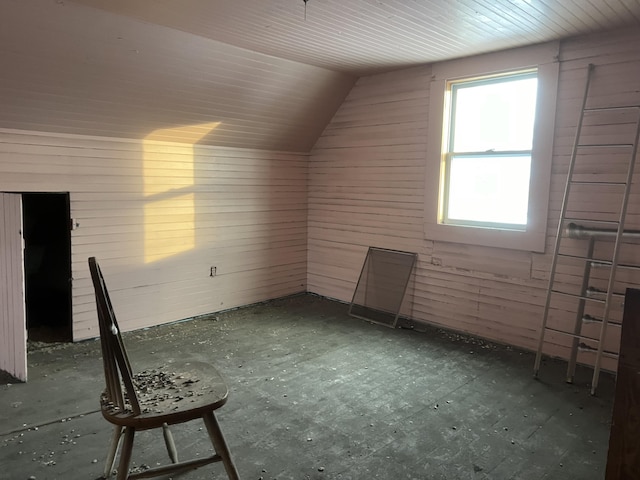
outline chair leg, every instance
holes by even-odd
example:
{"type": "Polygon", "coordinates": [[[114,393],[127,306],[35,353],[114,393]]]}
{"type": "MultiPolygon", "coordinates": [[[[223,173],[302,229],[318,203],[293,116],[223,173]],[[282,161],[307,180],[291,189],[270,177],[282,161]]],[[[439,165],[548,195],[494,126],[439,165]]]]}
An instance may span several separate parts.
{"type": "Polygon", "coordinates": [[[164,423],[162,427],[164,439],[168,454],[173,464],[178,463],[178,456],[173,437],[167,423],[164,423]]]}
{"type": "Polygon", "coordinates": [[[124,427],[124,439],[121,452],[119,466],[118,464],[117,480],[127,480],[129,473],[129,469],[132,456],[133,442],[135,433],[135,429],[132,427],[124,427]]]}
{"type": "Polygon", "coordinates": [[[203,415],[203,419],[216,452],[221,458],[228,476],[230,480],[240,480],[240,478],[221,430],[217,420],[213,412],[210,412],[203,415]]]}
{"type": "Polygon", "coordinates": [[[123,428],[119,426],[114,426],[114,431],[112,439],[105,463],[105,468],[103,477],[107,480],[111,478],[116,457],[119,446],[122,438],[123,428]]]}

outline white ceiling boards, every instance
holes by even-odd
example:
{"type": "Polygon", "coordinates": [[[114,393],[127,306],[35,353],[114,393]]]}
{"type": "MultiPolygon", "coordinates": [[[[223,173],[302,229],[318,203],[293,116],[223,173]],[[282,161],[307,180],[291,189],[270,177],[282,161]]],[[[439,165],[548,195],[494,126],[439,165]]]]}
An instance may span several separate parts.
{"type": "Polygon", "coordinates": [[[640,22],[640,2],[626,0],[444,0],[307,0],[306,9],[303,0],[161,0],[72,0],[78,3],[175,29],[268,55],[358,75],[533,44],[640,22]]]}

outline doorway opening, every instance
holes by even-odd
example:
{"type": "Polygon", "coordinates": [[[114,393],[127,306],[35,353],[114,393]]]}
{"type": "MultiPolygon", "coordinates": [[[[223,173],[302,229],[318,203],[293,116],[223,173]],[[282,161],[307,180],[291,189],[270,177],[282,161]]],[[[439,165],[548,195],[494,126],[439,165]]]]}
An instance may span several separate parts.
{"type": "Polygon", "coordinates": [[[52,342],[72,342],[71,279],[71,246],[69,193],[22,193],[23,222],[25,281],[25,296],[27,333],[29,341],[52,342]]]}

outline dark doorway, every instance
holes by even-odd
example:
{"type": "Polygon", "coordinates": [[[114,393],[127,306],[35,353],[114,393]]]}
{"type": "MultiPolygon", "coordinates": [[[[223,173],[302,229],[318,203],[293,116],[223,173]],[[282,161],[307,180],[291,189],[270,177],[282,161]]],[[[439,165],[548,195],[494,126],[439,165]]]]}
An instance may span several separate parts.
{"type": "Polygon", "coordinates": [[[23,233],[25,244],[25,293],[28,339],[32,341],[55,342],[72,341],[71,302],[71,253],[69,195],[65,193],[25,193],[22,198],[23,202],[23,233]]]}

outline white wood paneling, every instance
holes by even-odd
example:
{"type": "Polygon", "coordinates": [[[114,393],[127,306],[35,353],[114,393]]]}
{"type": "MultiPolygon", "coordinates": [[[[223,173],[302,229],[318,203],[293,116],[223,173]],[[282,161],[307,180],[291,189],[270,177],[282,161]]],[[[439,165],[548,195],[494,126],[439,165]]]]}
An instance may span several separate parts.
{"type": "Polygon", "coordinates": [[[127,330],[195,316],[299,292],[306,291],[307,168],[305,155],[270,151],[169,143],[155,140],[139,141],[70,135],[36,133],[0,129],[0,191],[66,191],[70,193],[71,216],[77,227],[72,231],[73,319],[74,341],[98,335],[93,295],[87,264],[88,256],[96,256],[101,264],[122,327],[127,330]],[[210,267],[216,267],[216,276],[210,277],[210,267]]]}
{"type": "Polygon", "coordinates": [[[0,369],[23,381],[27,381],[26,320],[24,286],[24,249],[22,233],[22,206],[20,194],[14,194],[0,193],[0,369]]]}
{"type": "MultiPolygon", "coordinates": [[[[360,78],[312,151],[309,170],[309,226],[308,287],[310,291],[350,302],[368,245],[417,252],[419,257],[415,281],[404,310],[415,319],[534,350],[541,322],[552,250],[584,82],[587,63],[596,63],[591,104],[595,106],[629,104],[640,104],[640,52],[635,46],[640,44],[640,33],[634,30],[625,30],[604,35],[594,35],[563,42],[561,48],[561,64],[546,250],[544,254],[424,240],[421,230],[424,219],[424,168],[428,117],[430,66],[360,78]]],[[[616,155],[589,158],[579,174],[584,177],[619,178],[629,157],[616,155]]],[[[574,209],[592,216],[619,211],[619,196],[605,192],[595,201],[592,196],[578,194],[574,209]]],[[[634,182],[626,228],[640,228],[640,171],[634,182]]],[[[568,338],[549,338],[546,352],[556,355],[566,355],[568,338]]],[[[626,262],[640,264],[640,249],[629,241],[622,252],[626,262]]],[[[640,284],[640,276],[628,273],[619,275],[617,289],[640,284]]],[[[627,127],[624,123],[597,130],[609,140],[623,133],[627,127]]],[[[561,303],[554,312],[556,320],[567,328],[573,318],[561,303]]],[[[569,285],[580,285],[582,271],[569,270],[564,278],[569,285]]],[[[611,329],[605,345],[615,350],[619,333],[611,329]]],[[[607,244],[598,246],[602,259],[612,255],[607,244]]],[[[567,247],[578,251],[585,248],[584,241],[574,241],[567,247]]],[[[579,359],[587,363],[594,360],[585,354],[579,359]]],[[[615,368],[615,363],[609,362],[606,368],[615,368]]]]}
{"type": "Polygon", "coordinates": [[[375,0],[312,0],[307,3],[299,0],[192,0],[177,2],[170,0],[139,0],[133,1],[95,0],[72,0],[76,2],[169,27],[269,55],[360,75],[389,70],[559,39],[565,37],[628,25],[640,25],[640,5],[636,0],[532,0],[522,1],[504,0],[464,0],[453,2],[449,0],[387,0],[383,2],[375,0]]]}
{"type": "Polygon", "coordinates": [[[194,35],[71,3],[42,0],[23,2],[9,0],[0,4],[0,127],[28,130],[140,139],[146,138],[153,133],[158,140],[189,142],[194,135],[201,136],[199,144],[285,151],[308,151],[355,81],[355,77],[250,51],[194,35]],[[217,123],[217,128],[208,130],[202,124],[217,123]]]}

